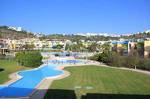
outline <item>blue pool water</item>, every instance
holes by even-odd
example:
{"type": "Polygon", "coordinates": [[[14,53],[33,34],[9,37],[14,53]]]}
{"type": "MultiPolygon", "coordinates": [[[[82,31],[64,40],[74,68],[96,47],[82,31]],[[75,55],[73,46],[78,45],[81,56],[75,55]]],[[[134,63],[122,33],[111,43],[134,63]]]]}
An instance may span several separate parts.
{"type": "Polygon", "coordinates": [[[49,64],[47,65],[46,65],[37,69],[30,70],[26,71],[22,71],[18,73],[18,74],[22,76],[23,77],[19,80],[13,83],[8,86],[0,86],[0,97],[24,97],[30,95],[34,90],[37,85],[46,77],[56,76],[61,74],[64,72],[60,70],[57,70],[55,69],[57,65],[58,66],[60,65],[53,64],[49,64]]]}
{"type": "Polygon", "coordinates": [[[43,52],[40,54],[47,55],[48,54],[53,55],[58,54],[60,56],[66,56],[68,54],[71,56],[78,56],[80,54],[77,52],[70,52],[72,53],[66,52],[43,52]]]}
{"type": "Polygon", "coordinates": [[[27,70],[18,72],[19,75],[23,77],[22,78],[11,84],[7,86],[0,86],[0,98],[3,97],[24,97],[28,96],[33,92],[35,88],[44,78],[49,77],[56,76],[64,73],[63,72],[62,70],[56,70],[57,65],[58,66],[62,66],[62,64],[70,64],[85,63],[85,61],[83,60],[52,60],[54,61],[43,62],[46,64],[42,66],[42,67],[30,70],[27,70]]]}
{"type": "Polygon", "coordinates": [[[50,60],[47,62],[54,64],[79,64],[77,63],[85,64],[87,62],[83,60],[50,60]]]}

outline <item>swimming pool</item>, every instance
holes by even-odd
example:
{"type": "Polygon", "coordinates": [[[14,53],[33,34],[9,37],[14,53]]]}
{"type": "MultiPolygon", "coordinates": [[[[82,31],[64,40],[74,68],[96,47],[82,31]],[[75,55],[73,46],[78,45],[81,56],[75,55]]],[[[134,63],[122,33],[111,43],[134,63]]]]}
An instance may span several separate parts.
{"type": "Polygon", "coordinates": [[[82,60],[59,60],[59,62],[58,63],[53,63],[54,60],[50,60],[47,62],[45,61],[44,65],[41,66],[41,67],[34,69],[30,70],[26,70],[18,72],[18,73],[22,78],[13,83],[11,83],[11,84],[7,86],[1,85],[0,88],[0,98],[3,97],[26,97],[30,95],[31,95],[31,94],[42,80],[47,77],[52,77],[57,76],[63,74],[63,70],[57,70],[56,67],[61,66],[62,66],[62,64],[57,64],[60,62],[61,62],[65,63],[63,65],[64,65],[72,63],[83,63],[86,61],[82,60]]]}
{"type": "Polygon", "coordinates": [[[74,59],[71,59],[67,60],[49,60],[48,63],[57,64],[64,64],[62,65],[69,64],[86,64],[86,61],[84,60],[74,60],[76,59],[72,60],[74,59]]]}
{"type": "Polygon", "coordinates": [[[44,52],[40,53],[44,56],[45,55],[55,55],[56,54],[63,57],[63,56],[67,56],[69,54],[71,56],[77,56],[81,53],[75,52],[70,52],[72,53],[68,52],[44,52]]]}
{"type": "Polygon", "coordinates": [[[49,77],[56,76],[61,74],[64,72],[61,70],[56,70],[55,68],[60,65],[52,64],[47,64],[49,65],[44,65],[39,68],[38,68],[31,70],[21,71],[17,73],[21,76],[22,76],[22,78],[15,82],[7,86],[0,86],[0,97],[25,97],[29,95],[33,92],[35,88],[44,78],[49,77]]]}

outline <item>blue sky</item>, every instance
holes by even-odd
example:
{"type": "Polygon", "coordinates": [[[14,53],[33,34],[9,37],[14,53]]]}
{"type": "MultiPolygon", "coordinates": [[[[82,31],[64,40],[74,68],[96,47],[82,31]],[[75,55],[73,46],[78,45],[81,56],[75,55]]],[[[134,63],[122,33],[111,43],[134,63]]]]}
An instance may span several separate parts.
{"type": "Polygon", "coordinates": [[[105,32],[108,33],[115,33],[120,34],[129,33],[133,33],[150,29],[150,0],[0,0],[0,25],[19,26],[20,26],[28,30],[35,32],[41,32],[49,34],[54,33],[72,33],[70,34],[77,33],[88,33],[86,32],[101,33],[105,32]]]}

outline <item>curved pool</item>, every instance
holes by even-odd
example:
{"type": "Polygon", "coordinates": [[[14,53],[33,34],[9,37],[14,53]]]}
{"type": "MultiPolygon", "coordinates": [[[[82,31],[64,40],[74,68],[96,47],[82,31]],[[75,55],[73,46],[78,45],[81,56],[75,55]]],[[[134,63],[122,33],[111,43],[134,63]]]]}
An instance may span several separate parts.
{"type": "Polygon", "coordinates": [[[62,70],[56,70],[55,68],[60,65],[52,64],[47,64],[49,65],[44,65],[40,67],[35,69],[22,71],[18,72],[19,75],[23,77],[22,78],[11,84],[7,86],[0,86],[0,97],[24,97],[28,96],[33,92],[36,87],[44,78],[49,77],[56,76],[64,73],[63,72],[62,70]]]}
{"type": "Polygon", "coordinates": [[[75,63],[75,64],[79,63],[84,64],[85,62],[85,60],[61,60],[57,61],[59,60],[54,61],[56,60],[50,61],[51,60],[43,62],[46,63],[38,68],[30,70],[26,70],[18,72],[18,73],[22,78],[18,80],[17,81],[12,83],[7,86],[3,85],[0,86],[0,98],[3,97],[26,97],[30,95],[31,95],[31,94],[43,79],[47,77],[52,77],[57,76],[63,74],[63,70],[57,70],[56,67],[68,64],[72,63],[71,64],[75,63]],[[62,63],[64,64],[61,64],[62,63]]]}

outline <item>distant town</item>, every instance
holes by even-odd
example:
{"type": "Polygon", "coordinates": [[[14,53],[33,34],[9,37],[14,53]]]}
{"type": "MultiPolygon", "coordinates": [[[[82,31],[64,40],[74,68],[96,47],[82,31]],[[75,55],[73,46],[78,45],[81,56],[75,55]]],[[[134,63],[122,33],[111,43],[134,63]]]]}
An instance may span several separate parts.
{"type": "Polygon", "coordinates": [[[29,50],[60,50],[64,51],[83,52],[102,52],[102,50],[101,46],[105,45],[103,44],[108,44],[112,47],[109,49],[117,52],[123,55],[125,55],[132,54],[130,53],[134,51],[132,50],[137,50],[141,57],[150,57],[150,39],[149,41],[150,34],[150,30],[147,30],[141,33],[132,34],[128,35],[109,35],[106,33],[103,34],[89,33],[84,34],[80,33],[75,34],[71,35],[63,34],[57,34],[45,35],[40,33],[36,33],[28,32],[20,27],[5,26],[1,26],[0,29],[0,44],[1,54],[3,54],[10,51],[29,50]],[[12,31],[12,35],[11,33],[12,31]]]}

